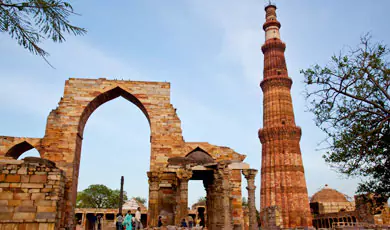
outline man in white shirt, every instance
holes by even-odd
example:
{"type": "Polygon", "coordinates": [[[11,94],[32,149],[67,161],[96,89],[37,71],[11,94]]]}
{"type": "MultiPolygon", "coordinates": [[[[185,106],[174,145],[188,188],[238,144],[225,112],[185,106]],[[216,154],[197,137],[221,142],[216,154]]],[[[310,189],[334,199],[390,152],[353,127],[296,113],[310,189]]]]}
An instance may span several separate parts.
{"type": "Polygon", "coordinates": [[[135,230],[142,229],[143,229],[143,226],[141,220],[141,214],[140,209],[141,211],[140,207],[138,207],[136,212],[135,215],[135,230]]]}

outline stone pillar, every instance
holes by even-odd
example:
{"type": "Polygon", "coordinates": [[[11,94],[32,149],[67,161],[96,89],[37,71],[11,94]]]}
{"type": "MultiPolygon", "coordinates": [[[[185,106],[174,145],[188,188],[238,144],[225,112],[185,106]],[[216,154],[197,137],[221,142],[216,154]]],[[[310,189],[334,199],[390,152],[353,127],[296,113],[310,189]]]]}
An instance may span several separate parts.
{"type": "Polygon", "coordinates": [[[217,188],[217,191],[220,191],[220,194],[216,194],[217,196],[219,195],[222,197],[219,200],[220,203],[219,208],[221,208],[222,218],[223,224],[221,229],[226,230],[231,230],[233,229],[232,222],[232,218],[231,197],[231,187],[230,185],[231,171],[228,167],[228,163],[219,162],[218,168],[217,177],[215,177],[216,181],[219,180],[218,186],[219,185],[220,185],[220,189],[217,188]]]}
{"type": "Polygon", "coordinates": [[[178,207],[176,211],[177,211],[175,219],[175,223],[180,223],[180,222],[183,218],[187,218],[188,214],[188,182],[189,180],[192,176],[192,172],[191,170],[179,169],[176,173],[177,177],[179,181],[179,203],[177,207],[178,207]]]}
{"type": "Polygon", "coordinates": [[[214,184],[212,179],[206,179],[202,181],[206,190],[206,197],[207,197],[206,201],[207,219],[205,225],[206,223],[207,228],[211,230],[216,228],[215,227],[216,222],[215,219],[215,214],[217,210],[216,211],[215,200],[215,193],[213,184],[214,184]]]}
{"type": "Polygon", "coordinates": [[[242,203],[242,189],[241,185],[242,181],[241,169],[232,169],[231,173],[230,182],[231,188],[232,210],[233,229],[236,230],[243,230],[244,228],[244,217],[242,203]]]}
{"type": "Polygon", "coordinates": [[[87,213],[83,212],[82,217],[82,224],[81,225],[83,229],[86,229],[86,214],[87,213]]]}
{"type": "Polygon", "coordinates": [[[255,191],[256,187],[254,182],[255,178],[256,175],[258,171],[255,169],[244,169],[242,172],[245,177],[247,181],[248,186],[246,187],[248,191],[248,198],[249,218],[249,229],[252,230],[258,229],[257,217],[256,216],[255,196],[255,191]]]}
{"type": "Polygon", "coordinates": [[[158,172],[147,172],[147,173],[149,180],[149,203],[147,219],[147,224],[150,228],[151,227],[157,226],[158,220],[158,214],[159,210],[158,209],[159,191],[160,173],[158,172]]]}

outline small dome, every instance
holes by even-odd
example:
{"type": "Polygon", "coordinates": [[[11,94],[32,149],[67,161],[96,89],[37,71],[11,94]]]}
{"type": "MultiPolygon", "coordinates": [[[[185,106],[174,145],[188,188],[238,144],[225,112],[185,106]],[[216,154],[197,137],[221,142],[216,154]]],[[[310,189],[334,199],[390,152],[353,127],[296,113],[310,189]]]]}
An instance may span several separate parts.
{"type": "Polygon", "coordinates": [[[338,202],[348,202],[348,201],[343,193],[341,193],[334,189],[328,187],[328,185],[325,185],[325,187],[313,195],[310,201],[312,203],[318,202],[319,203],[338,202]]]}

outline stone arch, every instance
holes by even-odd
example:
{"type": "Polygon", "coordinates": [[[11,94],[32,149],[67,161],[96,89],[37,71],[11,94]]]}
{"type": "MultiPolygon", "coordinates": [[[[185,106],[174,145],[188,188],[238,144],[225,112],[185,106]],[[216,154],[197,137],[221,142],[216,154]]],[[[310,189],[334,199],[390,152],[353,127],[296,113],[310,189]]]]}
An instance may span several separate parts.
{"type": "Polygon", "coordinates": [[[98,79],[81,79],[71,78],[66,81],[64,93],[56,109],[52,110],[48,117],[45,135],[41,142],[42,154],[42,158],[55,162],[58,167],[65,172],[66,178],[66,185],[65,190],[66,204],[62,214],[63,218],[61,225],[72,227],[73,219],[74,207],[76,200],[81,154],[81,150],[84,128],[89,117],[99,106],[111,100],[121,96],[137,106],[144,114],[149,122],[150,130],[150,171],[156,171],[168,164],[168,158],[172,156],[179,156],[185,143],[182,135],[181,122],[176,113],[176,110],[170,102],[170,83],[164,82],[151,82],[98,79]]]}
{"type": "MultiPolygon", "coordinates": [[[[35,147],[26,141],[24,141],[15,145],[8,150],[5,155],[6,157],[10,157],[16,159],[17,159],[25,152],[30,150],[34,148],[35,147]]],[[[38,148],[37,151],[39,152],[38,148]]]]}
{"type": "Polygon", "coordinates": [[[148,113],[144,105],[133,95],[127,91],[118,86],[101,94],[97,96],[91,101],[88,104],[84,109],[80,117],[78,128],[78,136],[79,134],[81,138],[83,135],[84,128],[88,119],[93,112],[100,106],[105,103],[118,97],[121,96],[131,102],[135,105],[143,112],[147,119],[150,126],[150,118],[148,113]]]}
{"type": "Polygon", "coordinates": [[[215,161],[210,154],[205,151],[199,147],[196,147],[196,148],[186,155],[185,158],[189,159],[200,164],[214,163],[215,161]]]}

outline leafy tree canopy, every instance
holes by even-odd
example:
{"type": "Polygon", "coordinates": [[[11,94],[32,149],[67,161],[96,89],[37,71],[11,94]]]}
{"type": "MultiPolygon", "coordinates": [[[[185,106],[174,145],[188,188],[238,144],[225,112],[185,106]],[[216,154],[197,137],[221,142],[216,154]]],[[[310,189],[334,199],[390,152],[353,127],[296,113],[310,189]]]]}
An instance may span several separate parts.
{"type": "Polygon", "coordinates": [[[316,65],[300,72],[304,74],[306,86],[306,97],[309,103],[309,110],[314,113],[316,124],[327,134],[326,144],[327,151],[324,156],[325,160],[338,171],[348,176],[359,176],[363,182],[359,184],[358,193],[374,192],[388,198],[390,194],[390,92],[390,78],[389,49],[386,45],[372,42],[372,37],[368,34],[361,37],[361,43],[355,48],[351,48],[346,51],[341,51],[339,55],[334,55],[328,65],[323,67],[316,65]]]}
{"type": "Polygon", "coordinates": [[[197,203],[206,202],[207,198],[205,197],[199,197],[197,201],[197,203]]]}
{"type": "MultiPolygon", "coordinates": [[[[120,190],[113,190],[109,188],[104,185],[90,185],[88,188],[80,192],[78,192],[77,196],[76,207],[81,208],[119,208],[120,190]]],[[[127,200],[127,196],[125,191],[124,194],[124,200],[127,200]]]]}
{"type": "Polygon", "coordinates": [[[133,197],[133,199],[134,199],[138,202],[144,205],[146,205],[146,200],[147,202],[146,198],[141,197],[137,196],[138,197],[133,197]]]}
{"type": "Polygon", "coordinates": [[[65,41],[65,33],[76,35],[82,35],[86,33],[86,29],[72,25],[69,21],[69,16],[76,15],[71,5],[68,1],[58,0],[0,0],[0,32],[8,33],[11,37],[17,40],[18,44],[22,46],[33,54],[40,55],[47,62],[46,58],[49,54],[37,44],[48,38],[55,42],[61,42],[65,41]]]}

